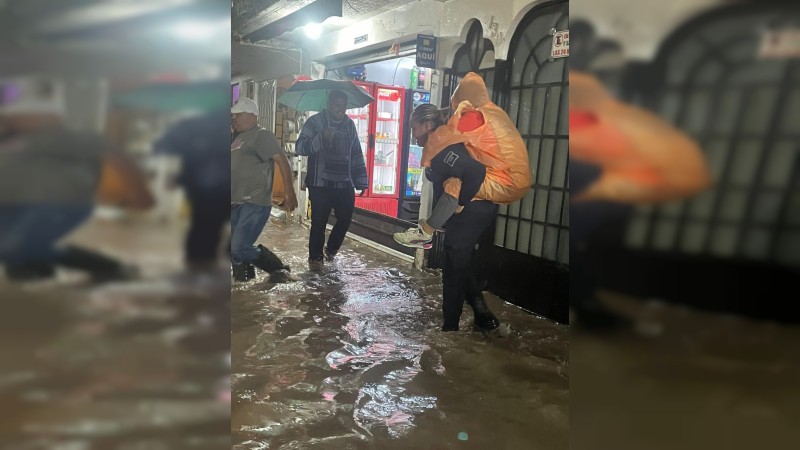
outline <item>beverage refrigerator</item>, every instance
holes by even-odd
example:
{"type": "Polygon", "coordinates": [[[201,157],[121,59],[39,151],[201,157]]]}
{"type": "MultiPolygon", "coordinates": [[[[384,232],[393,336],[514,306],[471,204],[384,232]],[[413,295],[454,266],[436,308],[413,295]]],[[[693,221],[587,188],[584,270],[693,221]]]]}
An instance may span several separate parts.
{"type": "Polygon", "coordinates": [[[419,211],[424,171],[421,166],[422,152],[422,147],[415,144],[411,131],[410,125],[410,116],[414,109],[421,104],[430,103],[430,92],[419,89],[408,90],[406,116],[409,120],[406,120],[404,134],[406,143],[402,161],[401,174],[403,185],[400,195],[398,214],[398,218],[412,222],[417,222],[419,218],[419,211]]]}
{"type": "Polygon", "coordinates": [[[401,171],[407,140],[402,137],[408,128],[406,124],[406,89],[398,86],[388,86],[375,83],[353,82],[368,93],[375,99],[372,103],[361,108],[347,110],[347,114],[355,123],[363,151],[369,179],[369,187],[363,196],[356,196],[356,207],[397,218],[402,186],[401,171]]]}

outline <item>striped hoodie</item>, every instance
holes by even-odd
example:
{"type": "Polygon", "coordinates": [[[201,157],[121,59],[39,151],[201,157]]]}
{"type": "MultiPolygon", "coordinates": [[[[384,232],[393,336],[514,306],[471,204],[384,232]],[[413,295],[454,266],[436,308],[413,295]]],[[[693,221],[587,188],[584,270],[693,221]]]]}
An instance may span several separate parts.
{"type": "Polygon", "coordinates": [[[310,117],[303,127],[295,146],[297,155],[308,156],[308,172],[305,180],[306,186],[313,187],[344,188],[353,188],[360,190],[368,188],[368,178],[363,154],[354,123],[348,116],[338,124],[330,121],[326,110],[310,117]],[[322,135],[326,128],[333,128],[334,136],[331,142],[326,142],[322,135]]]}

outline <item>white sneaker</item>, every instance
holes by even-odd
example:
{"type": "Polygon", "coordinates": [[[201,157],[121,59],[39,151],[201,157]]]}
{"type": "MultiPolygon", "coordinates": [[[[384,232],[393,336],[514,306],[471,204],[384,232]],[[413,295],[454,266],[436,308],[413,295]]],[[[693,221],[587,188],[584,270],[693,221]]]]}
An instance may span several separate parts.
{"type": "Polygon", "coordinates": [[[395,233],[393,236],[395,241],[404,246],[408,247],[429,249],[432,245],[431,242],[434,235],[425,233],[420,227],[416,227],[410,228],[405,232],[395,233]]]}

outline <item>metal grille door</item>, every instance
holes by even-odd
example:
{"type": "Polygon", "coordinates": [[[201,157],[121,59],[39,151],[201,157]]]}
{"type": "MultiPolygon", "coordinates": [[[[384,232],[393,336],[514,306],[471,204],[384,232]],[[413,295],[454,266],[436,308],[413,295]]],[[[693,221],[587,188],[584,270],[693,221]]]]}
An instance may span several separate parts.
{"type": "Polygon", "coordinates": [[[495,245],[567,266],[569,253],[568,199],[568,75],[567,58],[551,59],[552,30],[568,30],[568,2],[553,2],[533,9],[526,15],[513,36],[509,53],[508,82],[503,96],[507,103],[504,107],[527,144],[535,183],[526,197],[513,204],[500,207],[496,226],[495,245]]]}
{"type": "Polygon", "coordinates": [[[800,151],[800,60],[796,57],[763,57],[762,51],[766,32],[798,28],[796,17],[800,17],[800,5],[773,7],[758,5],[725,9],[700,18],[676,31],[662,48],[652,71],[657,87],[646,100],[649,107],[698,140],[706,155],[715,182],[712,188],[692,199],[663,206],[638,209],[630,224],[625,245],[637,249],[724,258],[765,261],[781,264],[800,264],[800,198],[796,192],[800,151]]]}

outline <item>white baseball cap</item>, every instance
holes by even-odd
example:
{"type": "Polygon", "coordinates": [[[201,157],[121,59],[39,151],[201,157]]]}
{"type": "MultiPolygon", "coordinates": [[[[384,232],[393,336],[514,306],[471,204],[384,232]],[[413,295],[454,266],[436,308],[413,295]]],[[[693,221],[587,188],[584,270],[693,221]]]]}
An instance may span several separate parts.
{"type": "Polygon", "coordinates": [[[231,109],[231,114],[244,113],[248,113],[253,114],[257,116],[259,113],[259,108],[255,101],[248,98],[240,98],[237,102],[231,109]]]}

